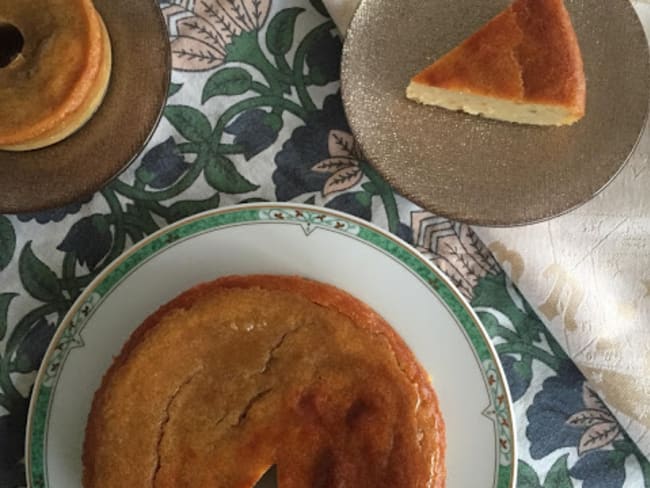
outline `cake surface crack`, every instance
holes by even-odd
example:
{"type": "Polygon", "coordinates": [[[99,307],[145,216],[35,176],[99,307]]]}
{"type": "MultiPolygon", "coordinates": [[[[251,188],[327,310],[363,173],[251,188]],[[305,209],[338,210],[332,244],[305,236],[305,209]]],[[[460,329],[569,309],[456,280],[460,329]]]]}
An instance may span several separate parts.
{"type": "MultiPolygon", "coordinates": [[[[511,54],[513,61],[519,66],[519,78],[521,89],[521,98],[524,99],[526,95],[526,85],[524,73],[524,66],[521,60],[521,47],[525,40],[525,30],[521,23],[520,13],[511,5],[511,12],[514,22],[514,24],[520,35],[519,42],[514,45],[511,54]]],[[[528,7],[526,2],[519,2],[519,7],[523,10],[527,11],[528,7]]]]}
{"type": "Polygon", "coordinates": [[[260,401],[267,395],[273,391],[273,388],[266,388],[253,396],[247,403],[239,415],[238,420],[235,426],[239,426],[244,422],[253,406],[260,401]]]}
{"type": "Polygon", "coordinates": [[[292,335],[297,332],[306,326],[301,325],[282,334],[279,340],[273,345],[269,351],[266,361],[259,374],[263,374],[267,372],[271,364],[276,358],[275,354],[279,348],[280,349],[289,335],[292,335]]]}
{"type": "Polygon", "coordinates": [[[156,460],[152,477],[152,488],[155,488],[156,484],[156,479],[161,467],[161,452],[160,452],[166,428],[170,420],[171,415],[170,411],[173,404],[176,399],[187,386],[194,380],[201,370],[199,370],[194,372],[183,381],[179,385],[170,397],[163,412],[164,415],[159,428],[158,437],[155,450],[156,460]]]}

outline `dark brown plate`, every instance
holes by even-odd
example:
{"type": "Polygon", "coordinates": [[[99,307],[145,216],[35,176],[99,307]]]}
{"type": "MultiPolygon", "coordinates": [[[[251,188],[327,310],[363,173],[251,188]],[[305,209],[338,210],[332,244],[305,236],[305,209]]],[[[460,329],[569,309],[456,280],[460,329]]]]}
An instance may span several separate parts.
{"type": "Polygon", "coordinates": [[[512,225],[534,222],[563,213],[587,201],[605,186],[620,170],[634,149],[646,122],[650,92],[650,67],[647,41],[640,22],[628,0],[566,0],[582,51],[587,79],[587,109],[585,118],[571,127],[549,128],[518,125],[488,120],[413,103],[405,98],[405,89],[411,77],[471,34],[509,4],[509,0],[363,0],[349,28],[343,56],[342,85],[345,108],[352,129],[367,157],[396,189],[425,208],[453,219],[486,225],[512,225]]]}
{"type": "Polygon", "coordinates": [[[126,168],[142,149],[157,125],[166,101],[170,78],[171,62],[168,34],[158,3],[152,0],[95,0],[95,4],[107,27],[111,40],[113,63],[110,83],[104,100],[98,111],[88,123],[69,138],[55,145],[38,150],[23,152],[0,151],[0,213],[15,213],[40,210],[64,205],[93,193],[126,168]]]}

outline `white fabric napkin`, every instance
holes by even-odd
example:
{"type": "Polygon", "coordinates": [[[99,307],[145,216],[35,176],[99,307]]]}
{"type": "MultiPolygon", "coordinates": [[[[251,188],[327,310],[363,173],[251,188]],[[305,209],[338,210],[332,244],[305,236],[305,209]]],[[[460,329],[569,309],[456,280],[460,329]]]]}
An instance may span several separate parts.
{"type": "MultiPolygon", "coordinates": [[[[648,127],[634,155],[616,180],[592,201],[572,212],[544,223],[514,228],[476,228],[477,233],[490,248],[559,341],[646,455],[650,455],[650,389],[650,191],[650,131],[648,127]]],[[[360,0],[323,0],[340,30],[344,34],[360,0]]],[[[650,30],[650,0],[632,0],[648,34],[650,30]]]]}

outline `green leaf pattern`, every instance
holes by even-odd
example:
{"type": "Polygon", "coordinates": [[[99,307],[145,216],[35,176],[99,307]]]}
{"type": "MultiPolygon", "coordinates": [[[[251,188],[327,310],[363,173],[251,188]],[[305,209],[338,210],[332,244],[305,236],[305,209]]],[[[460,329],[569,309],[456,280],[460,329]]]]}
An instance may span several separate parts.
{"type": "Polygon", "coordinates": [[[249,72],[241,68],[225,68],[214,73],[208,80],[203,88],[202,103],[216,96],[223,95],[241,95],[251,89],[253,81],[252,76],[249,72]]]}
{"type": "Polygon", "coordinates": [[[269,52],[277,56],[285,55],[291,48],[293,44],[294,30],[295,25],[298,15],[305,11],[303,8],[294,8],[296,7],[283,10],[274,17],[269,24],[266,36],[266,41],[269,52]]]}
{"type": "MultiPolygon", "coordinates": [[[[41,214],[37,223],[31,216],[0,216],[0,436],[5,432],[4,422],[24,422],[29,389],[41,350],[33,344],[42,344],[79,294],[105,266],[134,243],[168,223],[221,205],[276,199],[280,187],[296,201],[338,208],[365,216],[412,243],[447,274],[473,306],[485,324],[502,358],[510,358],[517,391],[518,432],[525,442],[526,412],[544,381],[555,376],[569,360],[470,228],[424,212],[398,195],[364,159],[347,128],[339,124],[320,134],[326,100],[338,92],[338,85],[330,82],[331,66],[320,70],[321,46],[330,46],[336,31],[320,0],[171,0],[160,5],[170,31],[174,72],[162,123],[142,156],[126,171],[80,208],[58,209],[56,218],[41,214]],[[301,145],[298,158],[280,181],[278,153],[301,145]],[[85,252],[83,236],[67,236],[71,229],[83,220],[76,229],[91,230],[99,239],[90,252],[85,252]],[[141,166],[148,151],[157,146],[165,154],[158,165],[141,166]],[[245,125],[261,120],[259,128],[245,125]],[[63,250],[56,248],[68,237],[63,250]],[[255,131],[266,131],[255,140],[255,131]],[[256,117],[241,118],[246,112],[256,117]],[[167,174],[165,179],[152,170],[167,174]],[[236,133],[232,125],[239,120],[236,133]]],[[[616,453],[622,459],[632,456],[641,468],[634,470],[627,464],[626,486],[650,486],[650,469],[646,461],[624,435],[606,430],[617,423],[590,397],[585,404],[592,410],[572,422],[594,422],[582,448],[616,453]]],[[[566,488],[578,486],[570,474],[580,454],[579,443],[536,460],[524,451],[519,463],[519,488],[566,488]]],[[[21,446],[0,438],[0,488],[22,487],[21,446]]],[[[73,326],[67,344],[79,341],[73,326]]]]}
{"type": "Polygon", "coordinates": [[[0,215],[0,271],[2,271],[8,264],[14,252],[16,244],[16,235],[12,223],[7,217],[0,215]]]}
{"type": "Polygon", "coordinates": [[[61,297],[61,285],[57,276],[46,264],[35,255],[30,242],[24,247],[19,260],[19,269],[23,287],[31,297],[44,302],[50,302],[55,301],[61,297]]]}

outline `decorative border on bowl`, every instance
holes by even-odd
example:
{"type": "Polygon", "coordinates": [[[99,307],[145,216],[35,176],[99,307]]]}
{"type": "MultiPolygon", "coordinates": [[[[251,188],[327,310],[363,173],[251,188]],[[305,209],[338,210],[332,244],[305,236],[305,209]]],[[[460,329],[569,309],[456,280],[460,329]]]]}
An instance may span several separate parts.
{"type": "Polygon", "coordinates": [[[252,204],[219,209],[194,216],[162,229],[136,245],[107,267],[85,290],[63,320],[48,349],[36,379],[29,410],[25,457],[28,488],[48,488],[46,458],[47,428],[52,398],[62,367],[71,351],[84,345],[82,334],[84,327],[96,308],[110,292],[137,267],[173,243],[210,231],[235,225],[264,223],[271,224],[277,223],[299,225],[307,236],[319,228],[348,235],[387,253],[422,279],[443,302],[462,328],[474,351],[482,370],[491,404],[482,412],[495,423],[497,462],[494,488],[515,488],[517,462],[512,404],[502,368],[488,335],[470,306],[449,280],[417,251],[382,229],[349,215],[312,206],[292,204],[252,204]]]}

